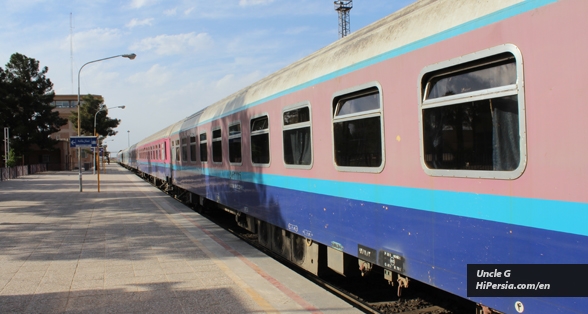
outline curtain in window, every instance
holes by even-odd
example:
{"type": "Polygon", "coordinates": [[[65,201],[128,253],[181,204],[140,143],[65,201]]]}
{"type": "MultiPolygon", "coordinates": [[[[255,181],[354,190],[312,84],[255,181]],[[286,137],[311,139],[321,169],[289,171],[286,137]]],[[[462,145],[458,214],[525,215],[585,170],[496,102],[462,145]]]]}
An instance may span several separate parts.
{"type": "Polygon", "coordinates": [[[493,111],[493,162],[494,170],[501,170],[508,171],[516,169],[520,163],[519,130],[518,104],[515,96],[495,99],[491,101],[493,111]]]}
{"type": "Polygon", "coordinates": [[[300,129],[290,130],[285,132],[288,138],[289,144],[291,148],[291,156],[286,156],[286,164],[303,165],[309,165],[311,162],[310,134],[310,128],[302,128],[300,129]]]}

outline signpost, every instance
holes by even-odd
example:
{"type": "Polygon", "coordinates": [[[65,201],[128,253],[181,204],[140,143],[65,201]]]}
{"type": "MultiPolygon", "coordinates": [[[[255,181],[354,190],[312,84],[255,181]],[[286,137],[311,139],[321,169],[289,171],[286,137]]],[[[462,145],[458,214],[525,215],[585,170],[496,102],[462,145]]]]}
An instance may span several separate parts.
{"type": "MultiPolygon", "coordinates": [[[[70,148],[79,148],[86,147],[84,148],[93,147],[97,147],[97,138],[93,136],[74,136],[70,137],[70,148]]],[[[78,158],[79,162],[78,163],[80,168],[79,171],[79,178],[80,192],[82,192],[82,182],[81,159],[81,154],[78,154],[78,158]]]]}
{"type": "Polygon", "coordinates": [[[96,137],[92,136],[73,136],[71,137],[70,138],[70,148],[74,148],[79,147],[84,148],[93,147],[97,147],[97,141],[96,137]]]}

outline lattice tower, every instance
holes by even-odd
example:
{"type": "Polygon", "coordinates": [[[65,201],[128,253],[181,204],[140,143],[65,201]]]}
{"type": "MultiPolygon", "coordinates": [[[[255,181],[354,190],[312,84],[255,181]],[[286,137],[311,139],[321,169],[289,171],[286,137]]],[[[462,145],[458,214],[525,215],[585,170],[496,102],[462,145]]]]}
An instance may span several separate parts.
{"type": "Polygon", "coordinates": [[[346,1],[334,1],[335,10],[338,12],[339,18],[339,38],[342,38],[346,36],[350,33],[350,11],[353,6],[352,0],[346,1]]]}

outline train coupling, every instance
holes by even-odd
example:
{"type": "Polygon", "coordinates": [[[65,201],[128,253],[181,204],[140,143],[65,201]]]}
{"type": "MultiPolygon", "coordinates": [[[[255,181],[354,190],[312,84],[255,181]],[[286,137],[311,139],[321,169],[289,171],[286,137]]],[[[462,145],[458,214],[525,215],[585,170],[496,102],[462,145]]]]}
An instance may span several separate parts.
{"type": "Polygon", "coordinates": [[[358,259],[359,267],[360,273],[361,271],[361,276],[364,277],[369,274],[372,270],[373,267],[371,263],[360,259],[358,259]]]}
{"type": "Polygon", "coordinates": [[[401,289],[404,288],[408,288],[408,285],[409,281],[408,277],[403,277],[399,275],[397,280],[398,284],[398,288],[397,295],[399,298],[401,295],[401,289]]]}

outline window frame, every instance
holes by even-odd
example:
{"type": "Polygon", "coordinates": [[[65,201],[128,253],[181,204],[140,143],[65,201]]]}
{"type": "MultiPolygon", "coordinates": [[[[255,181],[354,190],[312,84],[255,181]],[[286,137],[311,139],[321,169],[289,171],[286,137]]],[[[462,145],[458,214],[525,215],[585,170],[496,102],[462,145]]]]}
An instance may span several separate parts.
{"type": "Polygon", "coordinates": [[[185,136],[180,138],[180,143],[181,147],[180,152],[181,150],[181,156],[180,160],[183,164],[184,163],[189,161],[188,153],[189,155],[189,137],[185,136]]]}
{"type": "Polygon", "coordinates": [[[309,101],[304,101],[284,107],[282,110],[282,151],[283,155],[282,156],[283,163],[285,168],[300,169],[308,170],[313,168],[314,160],[313,134],[312,119],[312,109],[311,105],[309,101]],[[284,132],[290,130],[300,129],[309,127],[310,131],[310,138],[311,160],[309,165],[305,165],[287,164],[285,160],[285,153],[284,132]],[[309,114],[309,121],[302,122],[288,125],[285,125],[284,120],[284,113],[307,107],[308,108],[309,114]]]}
{"type": "Polygon", "coordinates": [[[207,132],[206,131],[199,133],[198,139],[200,140],[198,141],[199,151],[200,152],[199,157],[201,163],[208,163],[208,144],[207,146],[208,141],[207,132]],[[206,154],[206,158],[204,161],[203,158],[203,154],[206,154]],[[205,147],[205,149],[202,149],[202,145],[206,146],[205,147]],[[202,140],[202,136],[204,135],[204,140],[202,140]]]}
{"type": "Polygon", "coordinates": [[[331,127],[332,161],[334,166],[337,171],[344,172],[375,173],[381,173],[386,165],[385,131],[384,98],[382,86],[378,81],[373,81],[336,92],[331,96],[331,127]],[[380,166],[376,167],[339,166],[336,161],[335,142],[335,123],[371,118],[380,116],[380,129],[381,151],[381,162],[380,166]],[[339,101],[343,99],[355,98],[363,93],[368,94],[370,89],[376,89],[379,94],[380,108],[368,110],[356,113],[346,114],[339,117],[336,116],[340,106],[339,101]]]}
{"type": "Polygon", "coordinates": [[[270,167],[272,158],[271,157],[271,138],[269,113],[263,113],[258,115],[252,116],[249,121],[250,133],[249,135],[250,139],[249,145],[250,147],[250,159],[253,166],[258,167],[270,167]],[[252,140],[253,136],[261,135],[268,133],[268,148],[269,158],[268,163],[257,163],[253,162],[253,149],[252,140]],[[255,131],[252,131],[253,121],[263,117],[267,117],[268,125],[267,129],[255,131]]]}
{"type": "Polygon", "coordinates": [[[212,128],[211,133],[212,134],[211,139],[211,143],[212,163],[215,164],[222,164],[224,159],[223,157],[222,138],[222,130],[221,126],[217,126],[217,127],[212,128]],[[220,142],[220,161],[215,161],[215,151],[214,147],[215,142],[220,142]],[[215,138],[214,135],[216,131],[220,132],[220,136],[215,138]]]}
{"type": "Polygon", "coordinates": [[[418,83],[419,109],[419,135],[420,163],[425,173],[430,176],[449,177],[495,179],[512,180],[521,176],[525,169],[527,162],[525,108],[525,96],[523,62],[522,54],[516,45],[510,44],[505,44],[481,51],[427,66],[420,72],[418,83]],[[455,169],[433,169],[428,167],[425,161],[423,125],[423,111],[427,109],[461,104],[471,102],[508,96],[516,96],[518,105],[519,151],[520,155],[518,168],[511,170],[477,170],[455,169]],[[515,84],[512,84],[449,96],[430,99],[425,99],[429,89],[429,83],[434,78],[464,71],[470,69],[474,69],[500,62],[491,58],[507,53],[514,55],[517,76],[515,84]]]}
{"type": "Polygon", "coordinates": [[[228,156],[229,164],[231,165],[235,165],[239,166],[242,165],[243,157],[243,140],[242,142],[243,134],[243,126],[240,120],[238,121],[234,121],[230,123],[227,127],[227,132],[228,138],[227,136],[228,156]],[[235,139],[237,138],[241,139],[239,155],[240,155],[240,162],[235,162],[231,161],[231,145],[230,143],[231,139],[235,139]],[[239,125],[240,129],[239,134],[233,135],[231,135],[230,131],[231,127],[236,126],[234,125],[239,125]]]}
{"type": "Polygon", "coordinates": [[[197,162],[198,151],[197,150],[198,147],[197,146],[198,143],[196,135],[192,133],[192,134],[189,135],[189,150],[190,162],[193,163],[197,162]]]}

